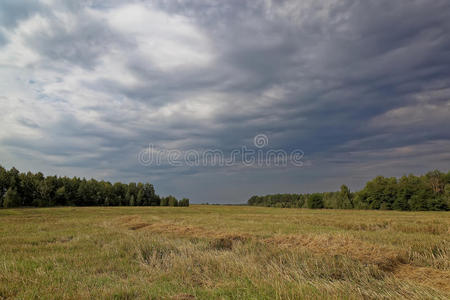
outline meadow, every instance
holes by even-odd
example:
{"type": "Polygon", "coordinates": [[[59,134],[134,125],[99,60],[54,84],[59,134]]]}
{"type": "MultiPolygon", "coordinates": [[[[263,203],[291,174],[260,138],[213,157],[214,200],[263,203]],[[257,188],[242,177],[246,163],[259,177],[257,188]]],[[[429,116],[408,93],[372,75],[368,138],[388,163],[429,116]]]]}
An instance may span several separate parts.
{"type": "Polygon", "coordinates": [[[232,206],[192,205],[188,207],[69,207],[0,209],[0,299],[29,299],[33,298],[72,299],[104,298],[113,299],[294,299],[304,298],[325,299],[375,299],[383,298],[430,299],[448,299],[450,295],[450,212],[408,212],[367,210],[322,210],[232,206]]]}

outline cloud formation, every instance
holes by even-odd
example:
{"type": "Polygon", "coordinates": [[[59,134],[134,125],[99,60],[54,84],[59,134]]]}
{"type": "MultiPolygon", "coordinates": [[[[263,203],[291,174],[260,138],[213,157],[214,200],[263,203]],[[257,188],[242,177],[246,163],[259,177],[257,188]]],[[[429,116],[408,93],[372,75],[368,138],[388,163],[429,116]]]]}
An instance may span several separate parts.
{"type": "Polygon", "coordinates": [[[369,178],[379,174],[397,176],[411,172],[421,173],[434,168],[448,170],[450,143],[450,35],[449,2],[444,0],[399,2],[391,1],[316,1],[199,1],[65,1],[61,0],[27,1],[8,0],[0,2],[0,149],[1,165],[46,173],[125,181],[151,181],[161,194],[187,195],[195,202],[243,202],[252,194],[335,190],[344,182],[356,189],[369,178]],[[226,153],[243,145],[251,146],[253,137],[260,133],[267,134],[271,147],[288,151],[303,149],[307,163],[303,168],[197,168],[165,166],[146,167],[137,163],[137,154],[150,144],[167,149],[220,149],[226,153]]]}

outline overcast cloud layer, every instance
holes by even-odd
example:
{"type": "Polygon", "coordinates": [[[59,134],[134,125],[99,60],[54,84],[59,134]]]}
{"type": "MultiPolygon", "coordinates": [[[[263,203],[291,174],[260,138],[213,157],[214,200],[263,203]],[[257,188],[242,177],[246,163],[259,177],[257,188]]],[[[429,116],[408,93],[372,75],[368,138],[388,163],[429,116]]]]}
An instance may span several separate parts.
{"type": "Polygon", "coordinates": [[[187,196],[194,202],[243,203],[250,195],[283,192],[335,191],[344,182],[354,189],[361,188],[364,182],[375,175],[398,176],[411,172],[420,173],[436,168],[447,171],[450,165],[450,6],[449,0],[397,1],[388,0],[366,1],[339,0],[281,1],[203,1],[69,1],[49,0],[43,1],[1,0],[0,8],[0,162],[3,166],[54,174],[111,180],[152,182],[161,195],[187,196]],[[256,134],[266,134],[269,139],[269,148],[286,150],[302,149],[305,154],[303,167],[246,167],[238,163],[233,167],[141,166],[136,157],[150,143],[162,149],[219,149],[227,153],[243,145],[251,148],[256,134]]]}

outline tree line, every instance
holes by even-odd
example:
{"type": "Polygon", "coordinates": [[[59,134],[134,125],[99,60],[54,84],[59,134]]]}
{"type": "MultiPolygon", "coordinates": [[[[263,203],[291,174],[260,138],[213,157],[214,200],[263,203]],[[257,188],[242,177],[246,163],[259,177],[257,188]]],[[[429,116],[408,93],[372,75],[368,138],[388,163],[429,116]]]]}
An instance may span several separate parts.
{"type": "Polygon", "coordinates": [[[450,172],[446,173],[436,170],[421,176],[416,176],[412,174],[399,178],[378,176],[367,183],[363,189],[357,192],[350,192],[350,189],[345,185],[341,186],[340,191],[319,193],[303,194],[279,194],[260,196],[252,196],[248,201],[248,205],[274,207],[318,208],[339,209],[371,209],[394,210],[412,211],[433,210],[450,210],[450,172]]]}
{"type": "Polygon", "coordinates": [[[94,179],[87,180],[75,177],[71,178],[67,177],[45,176],[40,172],[35,174],[31,172],[21,173],[14,167],[8,170],[0,166],[0,207],[8,208],[13,207],[31,206],[38,207],[63,206],[189,206],[189,199],[185,198],[178,200],[173,196],[161,197],[156,194],[153,185],[149,183],[133,183],[126,184],[119,182],[113,183],[106,181],[98,181],[94,179]]]}

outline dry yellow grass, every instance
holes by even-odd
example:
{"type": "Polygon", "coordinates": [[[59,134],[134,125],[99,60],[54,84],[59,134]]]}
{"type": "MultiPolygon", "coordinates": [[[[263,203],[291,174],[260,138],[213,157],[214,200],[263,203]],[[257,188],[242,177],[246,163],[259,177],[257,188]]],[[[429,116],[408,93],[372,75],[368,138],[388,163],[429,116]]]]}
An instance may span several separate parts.
{"type": "Polygon", "coordinates": [[[390,298],[423,299],[448,299],[450,295],[450,241],[449,236],[450,216],[449,212],[410,212],[285,209],[250,207],[196,206],[187,208],[137,207],[100,208],[102,207],[0,210],[0,298],[33,298],[37,297],[71,299],[104,298],[129,299],[139,298],[172,299],[288,299],[309,298],[318,299],[369,299],[390,298]]]}

